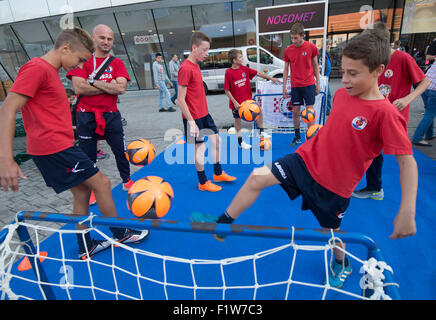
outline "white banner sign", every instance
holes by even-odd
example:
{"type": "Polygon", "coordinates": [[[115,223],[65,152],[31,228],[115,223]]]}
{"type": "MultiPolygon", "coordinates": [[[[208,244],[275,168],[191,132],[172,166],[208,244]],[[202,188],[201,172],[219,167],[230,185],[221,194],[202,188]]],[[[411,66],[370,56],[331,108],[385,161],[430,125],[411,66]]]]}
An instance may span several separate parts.
{"type": "Polygon", "coordinates": [[[164,39],[162,34],[160,34],[158,40],[158,36],[156,35],[146,35],[134,36],[134,41],[135,45],[146,44],[155,43],[159,43],[159,40],[160,40],[161,43],[164,42],[164,39]]]}
{"type": "MultiPolygon", "coordinates": [[[[294,127],[292,118],[293,116],[291,105],[291,98],[284,99],[282,92],[282,84],[277,85],[270,81],[256,81],[256,95],[259,95],[256,100],[262,108],[264,125],[267,125],[275,127],[287,128],[291,129],[294,127]]],[[[322,101],[322,93],[316,96],[314,107],[317,117],[314,123],[319,124],[320,116],[322,101]]],[[[326,92],[327,81],[327,77],[321,77],[320,82],[320,88],[321,92],[326,92]]],[[[301,128],[308,128],[305,122],[301,121],[301,128]]],[[[287,87],[287,91],[291,93],[291,87],[288,80],[287,87]]],[[[301,106],[300,111],[304,110],[305,106],[301,106]]]]}

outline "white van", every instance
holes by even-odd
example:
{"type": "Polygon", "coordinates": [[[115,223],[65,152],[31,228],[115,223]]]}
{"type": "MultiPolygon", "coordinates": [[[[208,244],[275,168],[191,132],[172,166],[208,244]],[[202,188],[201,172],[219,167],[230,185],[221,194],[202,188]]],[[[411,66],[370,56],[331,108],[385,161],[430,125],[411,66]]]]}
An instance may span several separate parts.
{"type": "MultiPolygon", "coordinates": [[[[210,91],[224,90],[224,78],[226,69],[230,68],[231,64],[228,59],[228,52],[233,49],[237,49],[241,51],[243,56],[243,65],[247,66],[253,69],[257,70],[257,46],[245,46],[243,47],[229,48],[213,49],[209,50],[209,54],[205,61],[204,61],[199,64],[201,71],[206,94],[210,91]]],[[[264,70],[268,70],[270,77],[283,78],[284,61],[276,57],[264,48],[260,48],[260,66],[259,71],[264,72],[264,70]]],[[[252,87],[255,87],[256,77],[252,79],[252,87]]],[[[186,59],[190,53],[185,51],[184,58],[186,59]]]]}

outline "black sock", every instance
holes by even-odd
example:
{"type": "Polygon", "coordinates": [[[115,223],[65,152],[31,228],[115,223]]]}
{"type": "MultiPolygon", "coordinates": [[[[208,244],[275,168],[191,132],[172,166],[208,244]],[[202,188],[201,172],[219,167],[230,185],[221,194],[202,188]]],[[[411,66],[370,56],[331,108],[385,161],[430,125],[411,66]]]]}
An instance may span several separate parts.
{"type": "Polygon", "coordinates": [[[238,143],[240,146],[243,140],[242,137],[238,137],[238,143]]]}
{"type": "Polygon", "coordinates": [[[222,173],[222,168],[220,163],[218,162],[214,164],[214,171],[215,175],[221,175],[222,173]]]}
{"type": "Polygon", "coordinates": [[[300,129],[298,128],[299,129],[295,129],[295,137],[299,139],[301,139],[300,133],[300,129]]]}
{"type": "Polygon", "coordinates": [[[197,173],[200,184],[202,184],[202,185],[206,183],[207,182],[207,178],[204,170],[202,171],[197,171],[197,173]]]}
{"type": "Polygon", "coordinates": [[[87,246],[87,248],[89,252],[92,248],[92,241],[89,232],[85,233],[86,234],[78,233],[76,234],[78,242],[79,250],[81,252],[86,252],[86,248],[87,246]],[[85,239],[85,242],[82,240],[85,239]],[[86,243],[86,247],[85,247],[85,243],[86,243]]]}
{"type": "Polygon", "coordinates": [[[227,211],[226,211],[218,218],[217,223],[225,223],[229,224],[233,222],[234,220],[233,218],[228,215],[227,211]]]}
{"type": "Polygon", "coordinates": [[[261,135],[264,131],[264,128],[259,128],[259,132],[261,135]]]}
{"type": "Polygon", "coordinates": [[[115,227],[110,227],[110,229],[112,232],[114,237],[118,239],[122,239],[125,235],[127,230],[127,228],[115,227]]]}

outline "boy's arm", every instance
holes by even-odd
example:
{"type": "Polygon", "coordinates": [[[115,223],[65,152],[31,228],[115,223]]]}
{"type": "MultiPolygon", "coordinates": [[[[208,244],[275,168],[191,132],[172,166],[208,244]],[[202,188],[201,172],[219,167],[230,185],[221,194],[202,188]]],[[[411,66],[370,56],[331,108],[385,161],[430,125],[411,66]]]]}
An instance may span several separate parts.
{"type": "Polygon", "coordinates": [[[396,155],[396,156],[400,169],[401,197],[401,202],[399,210],[394,220],[394,230],[390,237],[392,239],[400,239],[405,237],[412,236],[416,233],[416,224],[415,219],[416,201],[418,178],[418,171],[416,161],[412,155],[396,155]]]}
{"type": "Polygon", "coordinates": [[[0,180],[1,186],[6,193],[10,187],[14,191],[18,191],[18,178],[26,178],[18,165],[14,160],[13,153],[13,140],[15,131],[16,113],[27,103],[28,97],[23,95],[12,92],[10,92],[7,96],[0,110],[0,180]]]}
{"type": "Polygon", "coordinates": [[[427,90],[427,88],[431,85],[430,81],[426,76],[413,91],[408,95],[402,98],[393,101],[393,105],[400,111],[402,110],[409,105],[412,101],[418,97],[427,90]]]}
{"type": "Polygon", "coordinates": [[[184,86],[179,84],[178,89],[177,105],[181,108],[180,109],[187,120],[188,121],[189,129],[188,127],[189,132],[188,133],[193,136],[198,136],[199,134],[199,129],[194,120],[190,112],[185,100],[187,91],[187,86],[184,86]]]}
{"type": "Polygon", "coordinates": [[[280,80],[276,78],[274,78],[262,72],[258,72],[257,75],[258,76],[265,79],[269,80],[275,83],[275,84],[279,84],[280,82],[280,80]]]}
{"type": "Polygon", "coordinates": [[[236,110],[238,110],[240,108],[240,104],[235,100],[231,92],[229,91],[231,90],[225,90],[225,93],[227,96],[232,102],[236,110]]]}
{"type": "Polygon", "coordinates": [[[312,58],[312,63],[315,77],[316,81],[316,94],[318,95],[320,92],[320,79],[319,66],[317,56],[316,56],[312,58]]]}
{"type": "Polygon", "coordinates": [[[289,62],[285,62],[284,66],[283,75],[283,96],[284,98],[288,98],[288,95],[286,86],[288,77],[289,67],[289,62]]]}

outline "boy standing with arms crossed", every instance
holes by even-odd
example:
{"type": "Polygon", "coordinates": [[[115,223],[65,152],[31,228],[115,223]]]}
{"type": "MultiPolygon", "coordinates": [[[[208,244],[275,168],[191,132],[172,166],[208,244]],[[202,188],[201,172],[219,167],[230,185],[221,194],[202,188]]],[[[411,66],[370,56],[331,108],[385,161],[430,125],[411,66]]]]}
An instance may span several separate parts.
{"type": "MultiPolygon", "coordinates": [[[[389,238],[396,239],[412,236],[416,233],[415,213],[418,178],[417,165],[413,155],[411,143],[407,135],[405,120],[398,111],[379,91],[378,80],[389,61],[389,42],[374,30],[369,30],[353,38],[344,48],[341,67],[343,73],[342,80],[344,87],[336,92],[333,102],[334,109],[323,128],[312,138],[298,148],[295,152],[274,161],[269,165],[255,169],[222,215],[218,217],[204,214],[192,214],[191,218],[194,222],[231,223],[253,204],[264,188],[280,184],[292,201],[302,195],[302,209],[312,211],[323,229],[339,230],[340,226],[354,189],[375,157],[379,155],[382,149],[388,154],[395,154],[400,168],[401,198],[400,207],[393,223],[395,228],[389,238]],[[340,176],[340,183],[336,182],[340,176]]],[[[333,249],[335,258],[327,280],[331,287],[341,287],[352,270],[351,265],[341,248],[345,250],[345,244],[336,243],[337,248],[333,249]]],[[[226,236],[214,235],[217,239],[223,241],[226,236]]]]}
{"type": "Polygon", "coordinates": [[[230,176],[223,171],[220,162],[221,139],[218,134],[218,130],[213,119],[209,113],[204,89],[202,75],[198,63],[203,61],[208,55],[211,40],[205,33],[197,31],[192,34],[190,47],[191,51],[188,57],[181,65],[178,75],[178,82],[179,88],[177,102],[182,112],[185,136],[188,143],[195,143],[195,165],[199,181],[198,188],[201,191],[218,192],[223,188],[208,180],[204,170],[205,155],[206,147],[204,141],[204,136],[207,135],[211,141],[212,155],[214,162],[214,173],[213,178],[215,182],[228,182],[236,180],[236,177],[230,176]]]}
{"type": "MultiPolygon", "coordinates": [[[[229,107],[232,111],[233,117],[235,121],[235,127],[238,138],[239,147],[243,149],[250,149],[251,145],[243,141],[241,131],[241,119],[238,113],[240,107],[240,103],[247,100],[252,100],[252,92],[250,80],[257,76],[272,81],[276,84],[280,82],[277,78],[273,78],[266,74],[242,65],[243,63],[243,59],[241,51],[236,49],[229,50],[228,57],[229,61],[232,65],[232,67],[226,70],[225,75],[224,90],[229,99],[229,107]]],[[[265,138],[267,136],[263,128],[263,115],[261,111],[260,117],[256,120],[260,133],[261,137],[265,138]]]]}
{"type": "MultiPolygon", "coordinates": [[[[304,26],[300,23],[296,23],[291,27],[290,34],[292,44],[285,50],[284,59],[285,64],[283,74],[283,97],[288,98],[289,96],[287,92],[286,85],[288,77],[288,73],[290,70],[291,84],[291,97],[293,109],[293,120],[295,132],[295,136],[289,146],[294,146],[301,143],[300,128],[300,106],[305,104],[307,109],[313,109],[316,95],[320,93],[320,77],[317,57],[319,53],[316,46],[304,40],[304,26]]],[[[311,122],[308,126],[312,126],[311,122]]]]}
{"type": "MultiPolygon", "coordinates": [[[[13,142],[16,113],[21,110],[24,124],[27,135],[27,151],[40,171],[47,185],[53,188],[57,194],[69,189],[74,197],[73,214],[88,216],[90,192],[94,190],[101,213],[107,217],[117,217],[117,212],[112,196],[110,180],[99,171],[94,162],[90,160],[80,148],[73,146],[74,138],[70,108],[66,93],[57,71],[62,67],[67,72],[76,68],[81,68],[85,62],[89,60],[94,49],[94,42],[85,31],[79,28],[63,30],[56,41],[53,49],[40,58],[34,58],[22,66],[12,87],[0,111],[0,184],[6,193],[10,187],[13,191],[18,191],[18,178],[25,178],[20,168],[13,160],[13,142]]],[[[82,234],[78,232],[79,259],[86,259],[110,246],[110,241],[92,240],[89,233],[82,234]]],[[[136,242],[145,239],[149,234],[148,230],[136,231],[125,228],[111,227],[115,241],[126,243],[136,242]]],[[[87,225],[76,225],[78,230],[87,230],[87,225]]]]}

